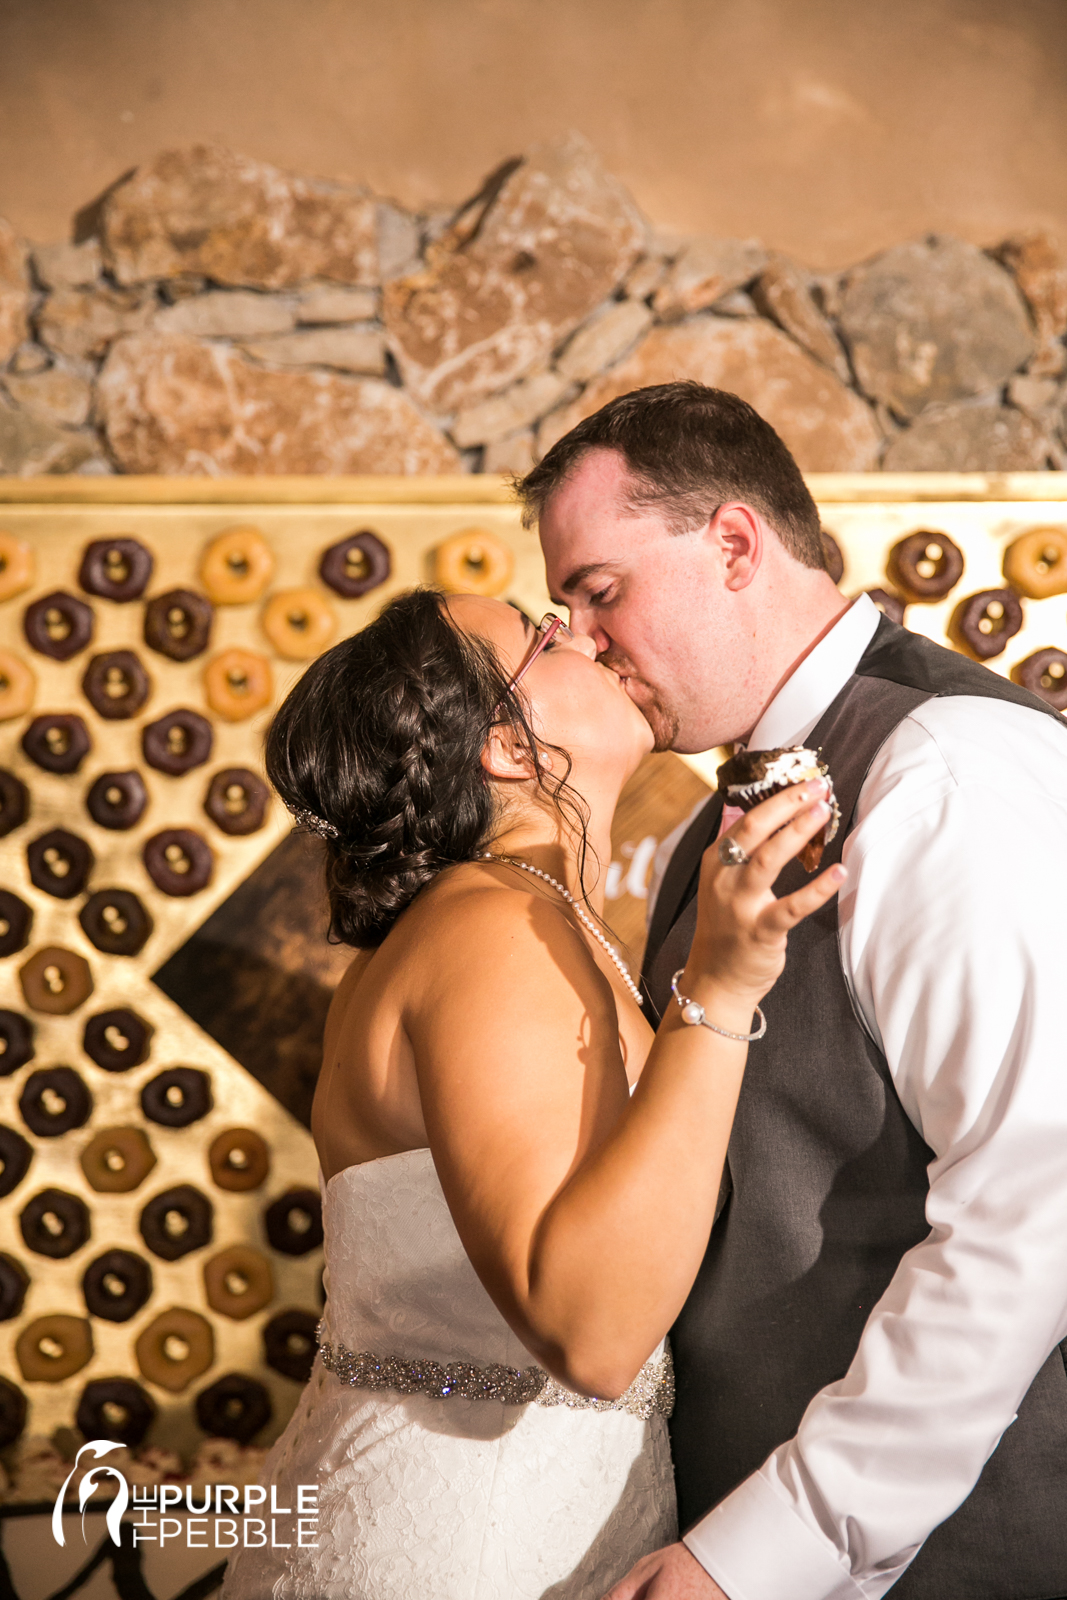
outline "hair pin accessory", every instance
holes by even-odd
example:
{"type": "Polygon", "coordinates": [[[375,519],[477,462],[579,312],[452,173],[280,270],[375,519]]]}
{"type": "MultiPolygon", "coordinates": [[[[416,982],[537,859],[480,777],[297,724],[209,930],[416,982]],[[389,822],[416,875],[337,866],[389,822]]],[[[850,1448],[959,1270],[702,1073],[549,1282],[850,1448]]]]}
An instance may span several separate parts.
{"type": "Polygon", "coordinates": [[[327,820],[308,810],[301,809],[293,813],[294,820],[298,826],[325,839],[334,840],[340,838],[340,832],[334,825],[327,820]]]}

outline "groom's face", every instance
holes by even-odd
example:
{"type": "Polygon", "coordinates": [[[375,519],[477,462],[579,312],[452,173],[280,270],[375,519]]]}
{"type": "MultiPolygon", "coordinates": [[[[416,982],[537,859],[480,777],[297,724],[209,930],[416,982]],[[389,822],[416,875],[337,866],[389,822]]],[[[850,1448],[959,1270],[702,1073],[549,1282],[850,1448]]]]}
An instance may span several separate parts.
{"type": "Polygon", "coordinates": [[[722,741],[719,725],[730,712],[722,703],[724,676],[719,666],[729,649],[730,616],[725,608],[719,547],[706,529],[674,534],[654,508],[636,513],[627,508],[628,473],[623,459],[615,450],[591,450],[547,502],[539,523],[549,588],[554,601],[569,608],[573,627],[595,639],[599,659],[615,671],[652,728],[657,748],[696,753],[722,741]]]}

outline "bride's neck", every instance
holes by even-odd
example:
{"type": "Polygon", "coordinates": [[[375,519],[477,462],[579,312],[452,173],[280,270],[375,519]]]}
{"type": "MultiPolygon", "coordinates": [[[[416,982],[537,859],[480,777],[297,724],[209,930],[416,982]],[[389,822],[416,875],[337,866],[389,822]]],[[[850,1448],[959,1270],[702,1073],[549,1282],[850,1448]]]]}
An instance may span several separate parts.
{"type": "Polygon", "coordinates": [[[559,881],[577,898],[584,895],[589,905],[600,915],[604,913],[605,885],[612,852],[610,828],[615,806],[591,805],[585,829],[583,862],[583,835],[577,813],[570,815],[565,799],[562,817],[549,796],[539,794],[530,804],[512,805],[504,815],[488,847],[493,855],[505,855],[519,858],[559,881]]]}

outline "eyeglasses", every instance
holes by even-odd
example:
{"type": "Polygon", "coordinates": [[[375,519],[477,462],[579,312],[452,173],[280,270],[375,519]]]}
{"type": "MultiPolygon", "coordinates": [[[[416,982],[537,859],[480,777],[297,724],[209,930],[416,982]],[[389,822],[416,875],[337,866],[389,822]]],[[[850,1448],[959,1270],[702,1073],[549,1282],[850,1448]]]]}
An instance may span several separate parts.
{"type": "Polygon", "coordinates": [[[508,682],[501,700],[495,709],[498,713],[504,701],[513,691],[538,657],[558,635],[569,641],[574,639],[573,631],[555,614],[548,612],[537,626],[537,637],[532,647],[515,674],[508,682]]]}

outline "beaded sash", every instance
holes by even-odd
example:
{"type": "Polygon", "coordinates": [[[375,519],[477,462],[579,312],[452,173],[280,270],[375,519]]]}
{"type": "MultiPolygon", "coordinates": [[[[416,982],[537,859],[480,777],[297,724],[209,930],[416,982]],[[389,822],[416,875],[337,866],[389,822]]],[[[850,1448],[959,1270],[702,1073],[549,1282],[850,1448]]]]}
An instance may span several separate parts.
{"type": "Polygon", "coordinates": [[[382,1357],[369,1352],[353,1353],[341,1344],[320,1343],[319,1352],[325,1367],[341,1381],[353,1387],[375,1391],[393,1390],[403,1394],[424,1394],[437,1400],[452,1397],[519,1405],[562,1406],[580,1410],[606,1411],[623,1410],[646,1421],[657,1413],[669,1418],[673,1410],[675,1391],[673,1365],[668,1344],[659,1355],[649,1359],[624,1394],[615,1400],[603,1400],[570,1392],[537,1366],[517,1369],[498,1364],[479,1366],[455,1361],[444,1365],[430,1359],[407,1361],[400,1357],[382,1357]]]}

